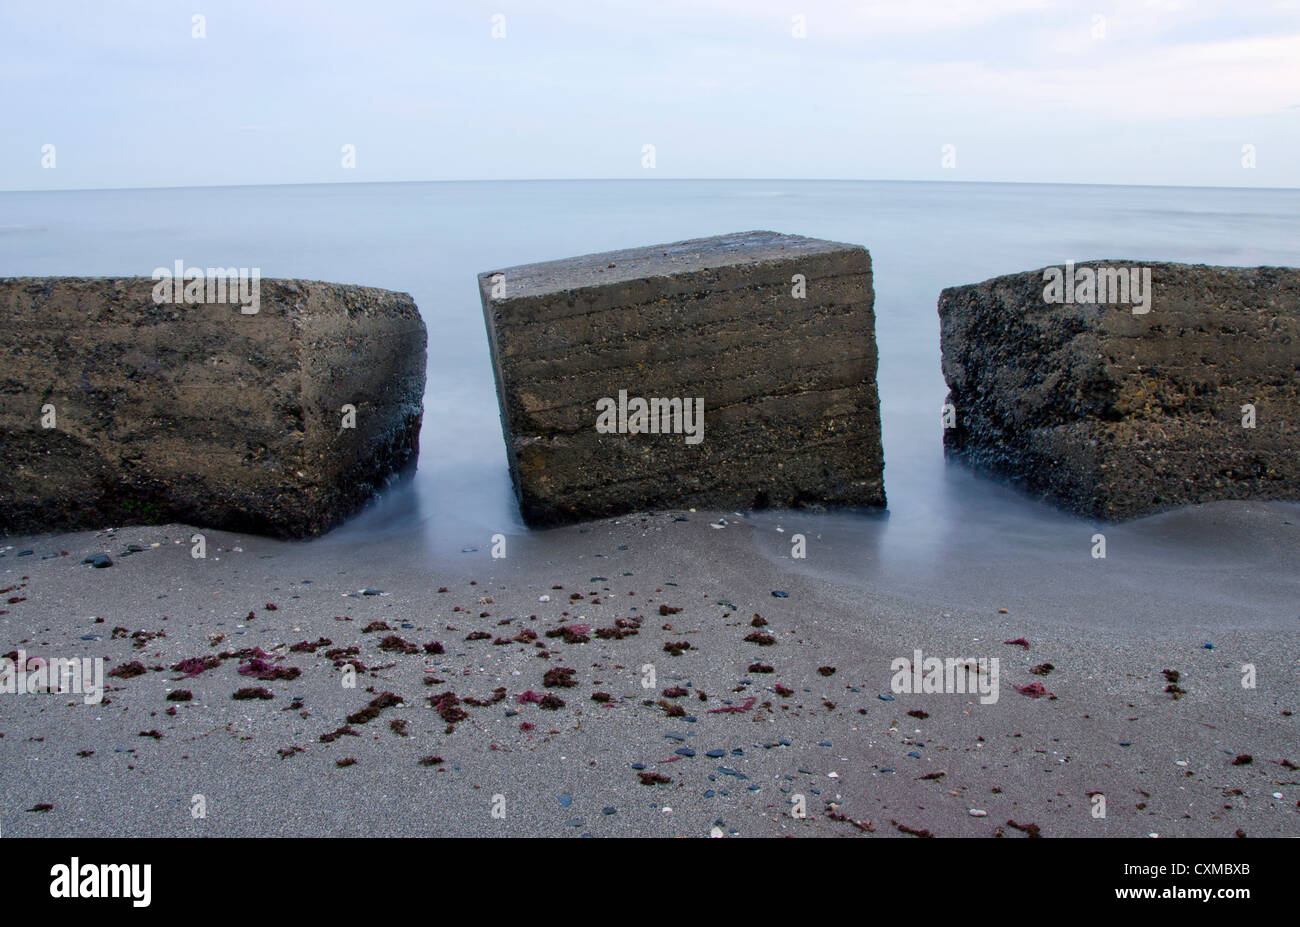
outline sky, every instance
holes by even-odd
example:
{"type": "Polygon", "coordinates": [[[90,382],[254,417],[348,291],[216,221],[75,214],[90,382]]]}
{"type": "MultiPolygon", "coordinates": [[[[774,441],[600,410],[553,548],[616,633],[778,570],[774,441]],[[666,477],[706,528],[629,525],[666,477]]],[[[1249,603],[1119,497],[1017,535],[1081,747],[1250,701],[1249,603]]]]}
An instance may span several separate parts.
{"type": "Polygon", "coordinates": [[[762,178],[928,180],[1300,187],[1300,0],[1087,0],[529,0],[340,0],[3,0],[0,12],[0,190],[388,181],[620,178],[762,178]]]}

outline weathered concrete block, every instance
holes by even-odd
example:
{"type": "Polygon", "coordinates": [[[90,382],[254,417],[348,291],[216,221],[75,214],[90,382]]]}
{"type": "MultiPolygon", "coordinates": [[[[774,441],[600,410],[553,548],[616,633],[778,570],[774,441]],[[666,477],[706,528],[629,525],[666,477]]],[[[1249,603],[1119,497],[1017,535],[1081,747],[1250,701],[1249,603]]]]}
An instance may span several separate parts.
{"type": "Polygon", "coordinates": [[[260,280],[260,305],[254,315],[237,303],[178,304],[154,302],[155,281],[141,278],[9,278],[0,280],[0,532],[26,533],[169,521],[294,537],[322,533],[365,502],[388,476],[417,456],[425,371],[425,328],[410,296],[371,288],[292,280],[260,280]],[[355,427],[345,427],[344,405],[355,408],[355,427]]]}
{"type": "Polygon", "coordinates": [[[639,510],[695,506],[730,508],[884,504],[870,256],[861,246],[756,231],[540,263],[480,274],[479,283],[495,369],[510,468],[524,518],[531,524],[554,524],[639,510]],[[638,398],[678,433],[641,433],[638,398]],[[703,434],[687,434],[697,423],[686,415],[703,405],[703,434]],[[682,399],[680,418],[676,406],[648,401],[682,399]]]}
{"type": "Polygon", "coordinates": [[[957,425],[945,430],[945,449],[1086,515],[1110,519],[1130,517],[1181,504],[1231,499],[1300,499],[1300,269],[1270,267],[1240,268],[1136,262],[1094,262],[1000,277],[982,283],[945,289],[939,298],[943,368],[957,425]],[[1129,299],[1116,289],[1117,269],[1128,273],[1129,299]],[[1144,307],[1135,292],[1144,289],[1143,269],[1149,269],[1149,303],[1144,307]],[[1071,294],[1054,284],[1076,282],[1075,301],[1048,302],[1071,294]],[[1090,274],[1097,282],[1091,295],[1083,289],[1090,274]]]}

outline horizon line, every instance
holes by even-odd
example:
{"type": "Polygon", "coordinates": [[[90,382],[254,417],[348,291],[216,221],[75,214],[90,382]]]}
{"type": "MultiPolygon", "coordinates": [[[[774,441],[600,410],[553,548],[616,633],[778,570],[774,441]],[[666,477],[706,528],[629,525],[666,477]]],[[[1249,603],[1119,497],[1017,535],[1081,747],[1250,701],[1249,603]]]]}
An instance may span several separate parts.
{"type": "Polygon", "coordinates": [[[256,188],[277,187],[338,186],[417,184],[524,183],[624,183],[628,182],[751,183],[903,183],[1004,185],[1025,186],[1072,186],[1173,189],[1254,191],[1298,191],[1300,186],[1207,185],[1057,181],[962,180],[908,179],[760,177],[756,178],[724,177],[612,177],[604,178],[473,178],[422,180],[352,180],[214,184],[48,188],[2,189],[0,194],[109,192],[256,188]]]}

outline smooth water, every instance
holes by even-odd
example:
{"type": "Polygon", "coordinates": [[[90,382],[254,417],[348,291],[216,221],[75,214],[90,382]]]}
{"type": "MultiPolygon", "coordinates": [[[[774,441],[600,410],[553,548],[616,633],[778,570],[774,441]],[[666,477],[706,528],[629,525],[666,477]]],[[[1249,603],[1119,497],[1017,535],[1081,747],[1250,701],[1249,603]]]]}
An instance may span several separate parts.
{"type": "MultiPolygon", "coordinates": [[[[195,265],[260,267],[263,276],[317,279],[407,291],[416,299],[429,329],[428,376],[419,468],[413,477],[319,543],[348,545],[378,540],[418,542],[434,553],[487,544],[492,533],[524,534],[509,482],[476,273],[521,263],[750,229],[767,229],[866,245],[873,260],[889,517],[771,512],[753,516],[759,527],[791,526],[817,539],[822,556],[789,562],[787,534],[765,532],[761,553],[793,568],[906,591],[924,587],[934,601],[1005,598],[1043,571],[1084,570],[1094,526],[944,460],[939,416],[944,397],[936,303],[941,288],[1072,260],[1127,259],[1239,265],[1300,264],[1300,190],[1274,190],[893,182],[715,181],[541,181],[327,185],[14,193],[0,194],[0,275],[146,275],[179,259],[195,265]]],[[[1203,605],[1249,599],[1268,609],[1300,602],[1295,578],[1251,584],[1245,561],[1258,555],[1248,544],[1224,544],[1210,520],[1172,515],[1107,529],[1112,548],[1126,552],[1127,580],[1141,598],[1143,570],[1179,571],[1181,594],[1203,605]]]]}

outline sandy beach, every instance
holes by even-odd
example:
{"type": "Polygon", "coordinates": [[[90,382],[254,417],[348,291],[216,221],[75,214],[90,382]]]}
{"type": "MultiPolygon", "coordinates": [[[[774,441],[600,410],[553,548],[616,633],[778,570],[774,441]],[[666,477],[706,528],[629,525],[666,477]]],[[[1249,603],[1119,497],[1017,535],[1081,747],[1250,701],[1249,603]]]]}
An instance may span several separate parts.
{"type": "MultiPolygon", "coordinates": [[[[677,512],[640,515],[508,537],[506,558],[494,559],[486,541],[448,556],[399,539],[369,543],[287,542],[208,530],[206,559],[191,557],[191,528],[174,525],[5,540],[0,546],[0,649],[44,657],[104,657],[108,673],[138,660],[143,673],[112,677],[99,705],[70,694],[0,694],[0,822],[4,835],[729,836],[1300,836],[1300,737],[1296,726],[1300,604],[1280,605],[1300,571],[1300,506],[1224,503],[1134,522],[1133,531],[1219,538],[1259,571],[1237,570],[1239,608],[1205,598],[1197,609],[1178,598],[1187,578],[1174,566],[1100,576],[1079,565],[1040,566],[996,551],[946,577],[893,573],[891,581],[855,582],[815,546],[806,561],[790,559],[788,533],[798,513],[677,512]],[[1000,661],[997,701],[959,693],[895,693],[891,662],[923,655],[1000,661]],[[350,690],[342,685],[349,659],[365,666],[350,690]],[[966,611],[951,605],[957,584],[969,587],[966,611]],[[262,688],[273,698],[232,699],[242,688],[262,688]],[[98,570],[82,560],[106,552],[114,566],[98,570]],[[1244,664],[1255,667],[1255,688],[1243,688],[1244,664]]],[[[1207,568],[1180,554],[1187,571],[1207,568]]]]}

